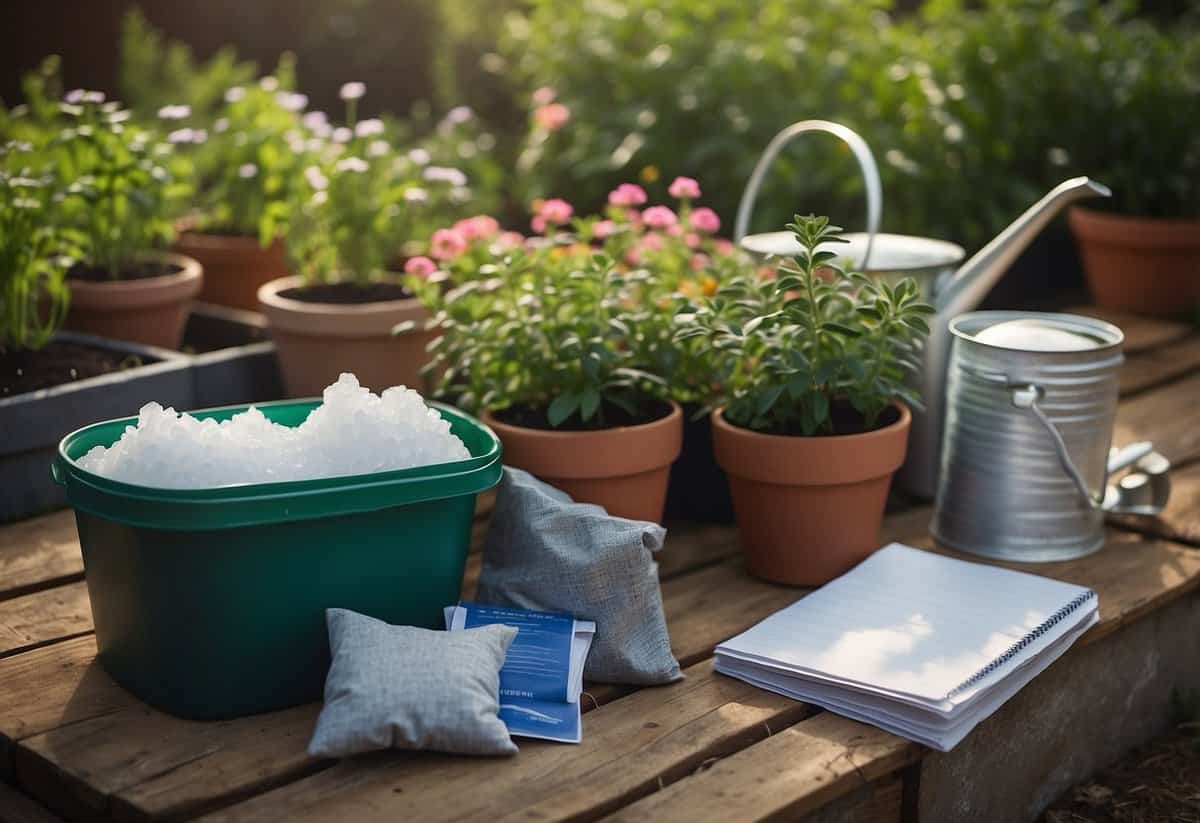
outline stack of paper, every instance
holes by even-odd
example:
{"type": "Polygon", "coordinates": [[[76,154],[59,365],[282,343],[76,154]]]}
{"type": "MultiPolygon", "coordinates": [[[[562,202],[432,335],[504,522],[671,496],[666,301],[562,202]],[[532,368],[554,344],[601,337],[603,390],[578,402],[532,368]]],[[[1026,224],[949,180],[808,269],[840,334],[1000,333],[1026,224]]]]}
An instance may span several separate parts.
{"type": "Polygon", "coordinates": [[[1054,661],[1098,619],[1098,596],[1087,588],[1019,572],[954,559],[893,543],[877,552],[858,567],[715,649],[715,669],[772,691],[809,702],[947,752],[973,728],[1054,661]]]}
{"type": "Polygon", "coordinates": [[[453,631],[493,624],[504,624],[518,629],[518,633],[509,649],[500,673],[500,719],[506,724],[511,735],[574,743],[581,742],[581,714],[579,701],[582,690],[584,665],[596,629],[595,622],[575,619],[567,615],[469,603],[461,603],[445,609],[447,629],[453,631]]]}

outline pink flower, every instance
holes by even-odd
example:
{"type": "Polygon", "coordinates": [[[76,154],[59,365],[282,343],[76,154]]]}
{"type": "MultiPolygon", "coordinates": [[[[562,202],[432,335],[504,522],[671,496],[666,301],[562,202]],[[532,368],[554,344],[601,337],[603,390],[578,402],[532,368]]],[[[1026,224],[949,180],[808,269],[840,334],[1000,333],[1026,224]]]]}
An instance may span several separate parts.
{"type": "Polygon", "coordinates": [[[623,183],[609,193],[608,202],[612,205],[622,207],[635,206],[643,204],[647,201],[647,195],[643,188],[635,184],[623,183]]]}
{"type": "Polygon", "coordinates": [[[495,245],[501,250],[509,250],[521,247],[525,240],[524,236],[517,232],[508,231],[500,234],[495,241],[495,245]]]}
{"type": "Polygon", "coordinates": [[[409,259],[405,264],[404,271],[409,274],[424,278],[428,276],[437,270],[437,265],[430,258],[423,256],[418,256],[409,259]]]}
{"type": "Polygon", "coordinates": [[[653,228],[664,228],[676,224],[678,219],[676,215],[670,208],[663,206],[653,206],[643,211],[642,218],[645,224],[653,228]]]}
{"type": "Polygon", "coordinates": [[[600,220],[593,225],[593,237],[596,239],[603,239],[609,237],[617,230],[617,226],[615,222],[611,220],[600,220]]]}
{"type": "Polygon", "coordinates": [[[538,215],[548,223],[559,224],[565,224],[570,220],[574,212],[573,207],[563,199],[555,198],[546,201],[542,204],[539,210],[538,215]]]}
{"type": "Polygon", "coordinates": [[[532,100],[535,105],[540,106],[544,106],[554,102],[557,96],[557,92],[554,88],[547,86],[542,86],[535,90],[532,95],[532,100]]]}
{"type": "Polygon", "coordinates": [[[625,260],[629,265],[638,266],[642,261],[642,253],[640,249],[636,247],[633,247],[628,250],[625,255],[625,260]]]}
{"type": "Polygon", "coordinates": [[[640,248],[645,251],[654,252],[662,250],[664,246],[664,241],[661,235],[652,232],[644,236],[639,243],[640,248]]]}
{"type": "Polygon", "coordinates": [[[564,127],[570,119],[570,110],[564,105],[560,103],[550,103],[539,107],[534,112],[534,120],[537,126],[548,131],[556,131],[564,127]]]}
{"type": "Polygon", "coordinates": [[[694,199],[700,197],[701,192],[698,182],[692,178],[679,176],[675,178],[668,188],[668,193],[673,197],[679,199],[694,199]]]}
{"type": "Polygon", "coordinates": [[[537,234],[541,234],[545,233],[547,226],[547,222],[545,218],[539,214],[534,216],[531,220],[531,229],[537,234]]]}
{"type": "Polygon", "coordinates": [[[682,226],[677,223],[667,227],[666,232],[669,236],[676,237],[682,236],[684,232],[683,226],[682,226]]]}
{"type": "Polygon", "coordinates": [[[717,239],[715,242],[715,250],[718,255],[723,256],[730,256],[734,254],[736,250],[736,247],[734,243],[726,239],[717,239]]]}
{"type": "Polygon", "coordinates": [[[694,210],[690,213],[689,221],[691,226],[699,231],[711,234],[717,232],[720,228],[721,223],[718,215],[710,208],[702,207],[694,210]]]}
{"type": "Polygon", "coordinates": [[[702,271],[710,264],[710,258],[706,255],[702,253],[696,253],[691,256],[690,261],[691,268],[695,271],[702,271]]]}
{"type": "Polygon", "coordinates": [[[684,237],[685,244],[690,248],[695,249],[699,247],[701,243],[701,239],[700,235],[694,232],[688,232],[684,237]]]}
{"type": "Polygon", "coordinates": [[[438,229],[431,238],[431,255],[438,260],[450,260],[460,255],[467,250],[468,242],[461,232],[455,229],[438,229]]]}
{"type": "Polygon", "coordinates": [[[460,220],[454,224],[453,229],[459,232],[468,242],[489,239],[500,233],[500,227],[498,221],[493,217],[486,215],[478,215],[460,220]]]}

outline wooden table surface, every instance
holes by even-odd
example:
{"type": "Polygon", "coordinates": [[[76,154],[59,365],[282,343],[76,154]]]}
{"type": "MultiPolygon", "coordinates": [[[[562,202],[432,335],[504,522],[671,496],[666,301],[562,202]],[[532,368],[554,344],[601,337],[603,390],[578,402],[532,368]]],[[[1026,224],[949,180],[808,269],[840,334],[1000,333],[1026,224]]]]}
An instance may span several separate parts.
{"type": "MultiPolygon", "coordinates": [[[[913,816],[913,773],[926,750],[892,735],[713,673],[713,646],[794,601],[805,592],[751,579],[743,569],[734,528],[689,526],[673,527],[661,558],[662,589],[674,649],[687,678],[668,687],[642,688],[586,687],[582,744],[575,746],[520,740],[520,755],[500,760],[389,752],[337,762],[311,759],[304,751],[320,705],[208,724],[181,720],[149,708],[114,683],[98,665],[89,604],[72,515],[62,512],[0,527],[0,778],[0,820],[262,820],[524,820],[599,819],[743,820],[792,818],[815,812],[820,819],[895,820],[913,816]]],[[[1078,642],[1083,647],[1200,587],[1200,520],[1200,336],[1184,325],[1117,317],[1129,336],[1116,443],[1151,438],[1177,467],[1171,508],[1158,520],[1125,520],[1110,527],[1109,546],[1089,558],[1033,567],[1034,572],[1093,587],[1100,595],[1101,621],[1078,642]]],[[[928,547],[929,506],[914,506],[887,517],[884,538],[928,547]]],[[[471,555],[464,591],[469,597],[479,573],[479,555],[471,555]]],[[[1071,652],[1055,665],[1071,665],[1071,652]]]]}

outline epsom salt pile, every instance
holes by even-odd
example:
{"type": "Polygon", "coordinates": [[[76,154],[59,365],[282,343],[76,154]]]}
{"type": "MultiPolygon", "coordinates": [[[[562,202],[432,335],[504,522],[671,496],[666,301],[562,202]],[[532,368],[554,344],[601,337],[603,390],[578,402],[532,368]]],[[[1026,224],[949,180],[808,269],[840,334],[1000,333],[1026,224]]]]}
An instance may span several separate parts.
{"type": "Polygon", "coordinates": [[[1028,351],[1077,351],[1097,348],[1100,342],[1090,336],[1059,328],[1034,320],[1013,320],[992,325],[975,335],[975,339],[982,343],[1005,348],[1028,351]]]}
{"type": "Polygon", "coordinates": [[[343,373],[337,382],[324,389],[323,405],[316,407],[302,424],[293,428],[274,423],[253,407],[224,421],[201,420],[151,402],[140,410],[137,425],[127,427],[120,439],[110,447],[97,446],[77,461],[82,469],[123,482],[166,488],[207,488],[239,483],[278,482],[370,473],[462,460],[471,456],[461,440],[450,432],[450,424],[426,405],[418,392],[402,387],[392,387],[377,395],[359,384],[354,375],[343,373]]]}

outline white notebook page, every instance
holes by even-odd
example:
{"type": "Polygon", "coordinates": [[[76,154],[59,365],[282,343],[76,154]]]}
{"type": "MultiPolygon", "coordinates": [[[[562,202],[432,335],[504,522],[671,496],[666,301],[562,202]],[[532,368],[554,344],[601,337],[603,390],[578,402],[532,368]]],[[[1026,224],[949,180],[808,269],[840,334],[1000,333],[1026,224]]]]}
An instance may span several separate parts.
{"type": "Polygon", "coordinates": [[[959,693],[953,692],[1058,612],[1089,593],[1086,588],[1046,578],[955,559],[891,543],[851,571],[718,647],[718,654],[769,665],[834,684],[845,684],[948,712],[1046,648],[1095,609],[1095,595],[1054,627],[1023,645],[1006,663],[959,693]]]}

